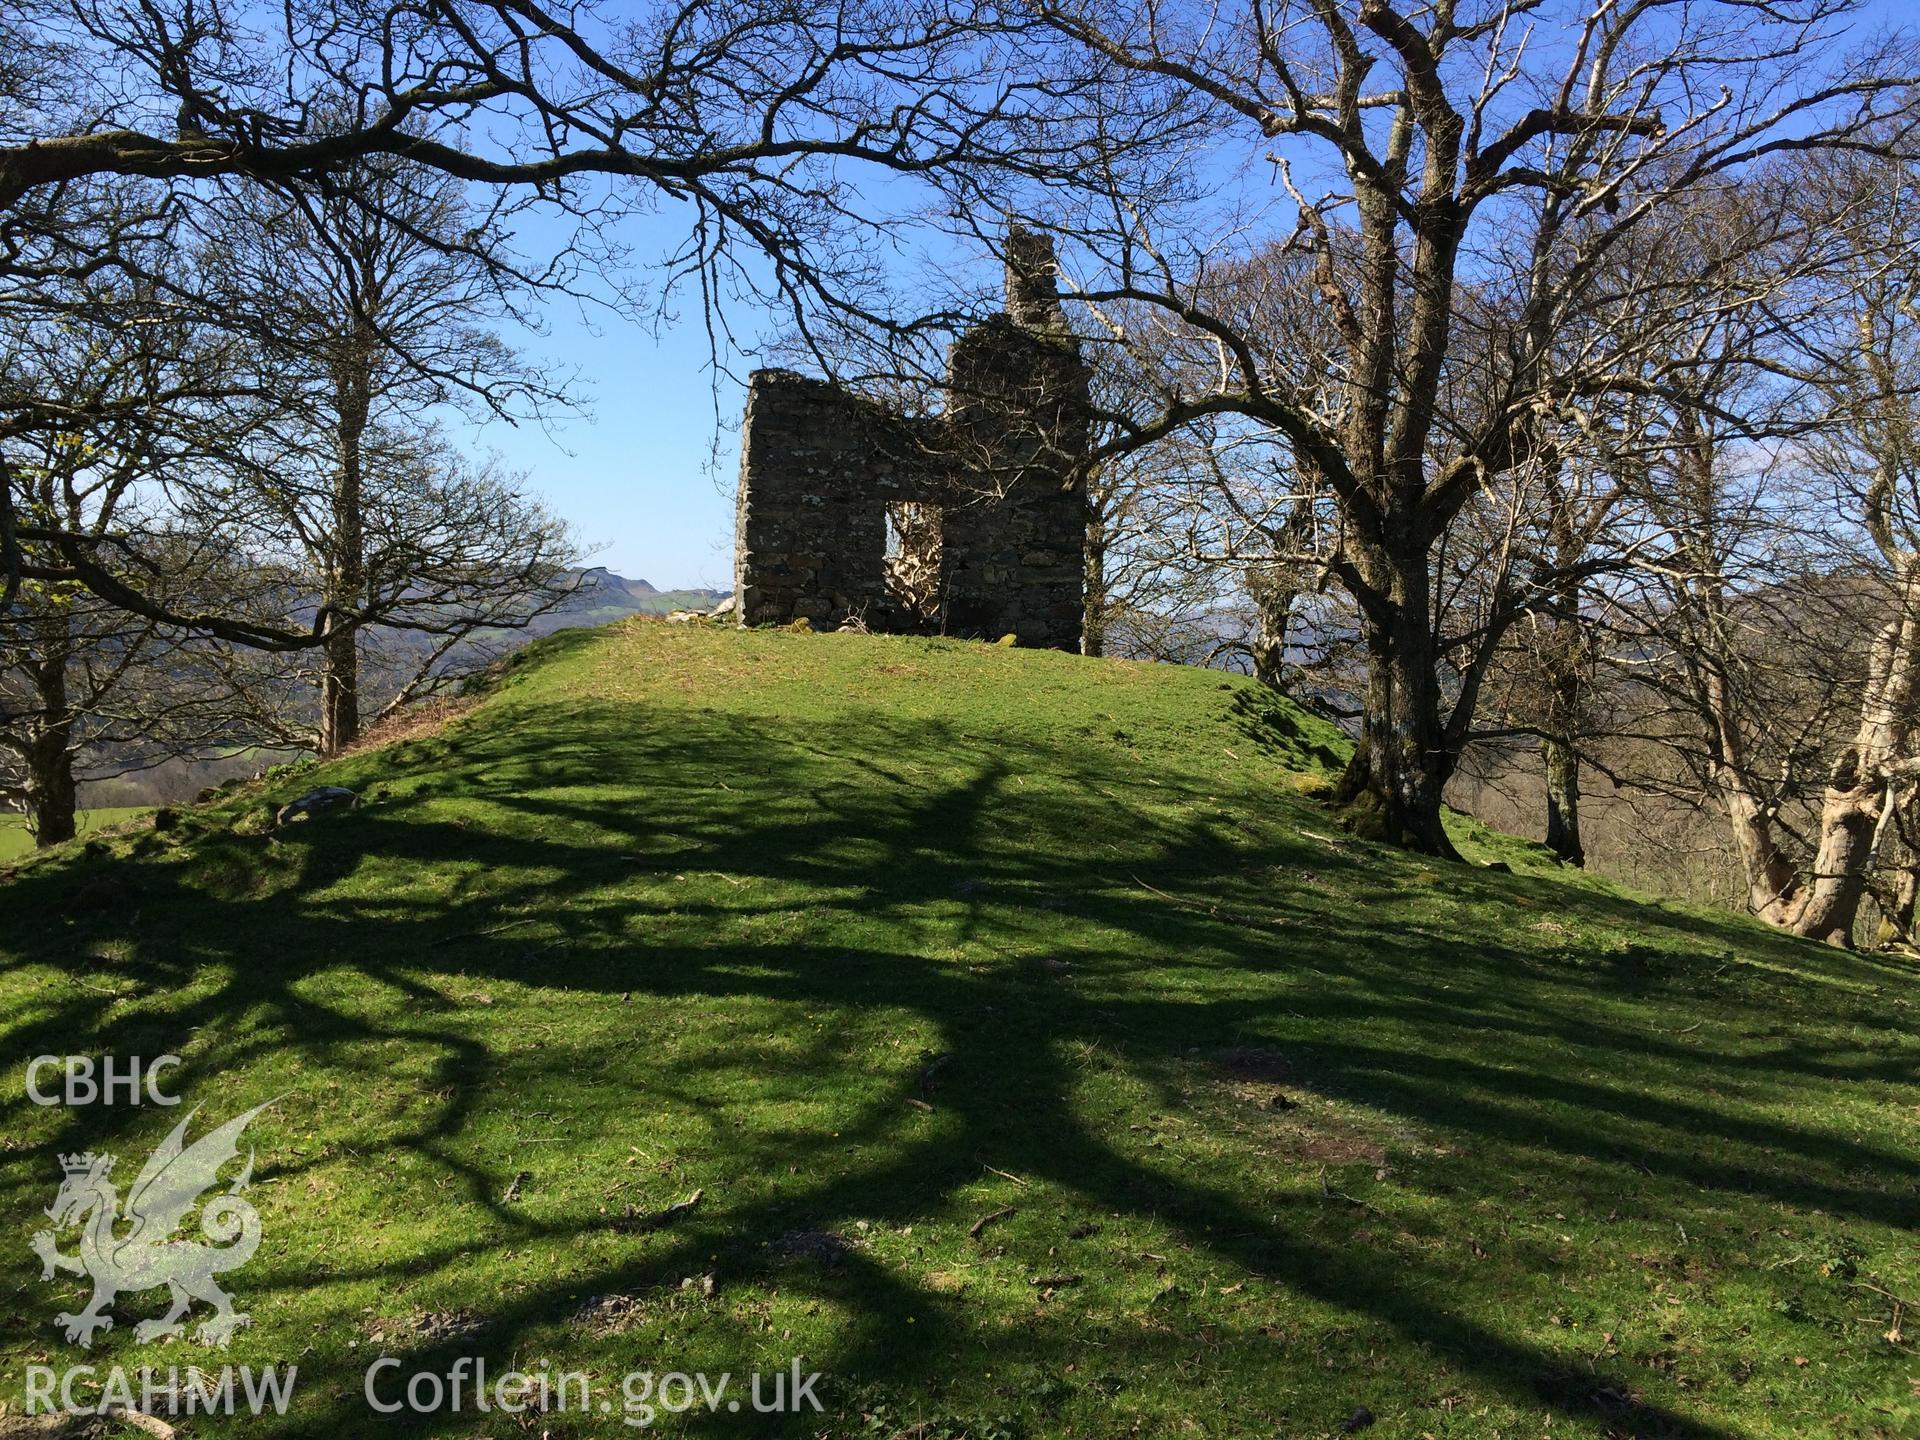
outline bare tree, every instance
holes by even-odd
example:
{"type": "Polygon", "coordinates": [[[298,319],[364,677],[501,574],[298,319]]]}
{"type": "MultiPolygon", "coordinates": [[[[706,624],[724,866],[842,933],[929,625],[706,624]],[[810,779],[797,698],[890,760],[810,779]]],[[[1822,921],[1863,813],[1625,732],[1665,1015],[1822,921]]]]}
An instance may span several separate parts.
{"type": "MultiPolygon", "coordinates": [[[[1488,758],[1498,754],[1506,767],[1519,763],[1516,745],[1528,743],[1538,758],[1545,845],[1563,864],[1586,864],[1580,819],[1583,759],[1594,741],[1608,733],[1612,711],[1599,674],[1609,639],[1604,620],[1616,575],[1647,554],[1654,531],[1632,504],[1629,487],[1578,449],[1564,446],[1566,452],[1528,471],[1529,486],[1500,482],[1466,511],[1441,551],[1442,610],[1460,611],[1464,597],[1475,597],[1482,617],[1496,613],[1500,596],[1487,594],[1486,575],[1505,576],[1514,562],[1524,573],[1529,608],[1508,628],[1488,667],[1470,740],[1488,758]]],[[[1644,427],[1616,416],[1612,439],[1649,443],[1644,427]]]]}
{"type": "Polygon", "coordinates": [[[457,181],[406,161],[378,155],[344,165],[315,186],[246,187],[205,226],[213,233],[199,258],[207,300],[247,343],[260,388],[239,496],[224,497],[196,522],[229,531],[254,518],[262,531],[239,542],[257,554],[290,537],[299,558],[288,578],[289,591],[310,603],[320,635],[318,752],[336,755],[360,734],[360,633],[372,626],[427,630],[452,644],[478,628],[523,623],[565,598],[558,581],[571,557],[559,529],[498,476],[468,477],[432,434],[435,412],[452,404],[484,416],[535,417],[563,401],[561,389],[506,344],[499,327],[522,317],[540,285],[510,254],[498,209],[475,210],[457,181]]]}
{"type": "MultiPolygon", "coordinates": [[[[552,211],[569,229],[561,272],[645,276],[644,295],[616,282],[610,299],[663,306],[678,283],[693,286],[723,349],[722,297],[774,303],[803,328],[821,311],[887,324],[869,303],[883,275],[887,234],[853,186],[862,171],[939,182],[959,196],[973,193],[970,168],[987,162],[1062,171],[1126,148],[1126,124],[1092,137],[1055,119],[1089,113],[1074,97],[1099,90],[1101,76],[1085,75],[1070,89],[1021,78],[1019,47],[1050,31],[1024,11],[924,3],[652,3],[617,17],[517,0],[451,0],[342,7],[305,0],[268,10],[165,0],[129,7],[90,0],[32,0],[29,54],[0,77],[0,230],[0,281],[23,293],[101,263],[52,212],[69,190],[112,177],[143,177],[168,217],[199,206],[213,181],[294,188],[381,156],[506,192],[513,211],[552,211]],[[683,242],[628,269],[616,222],[659,206],[684,214],[683,242]]],[[[164,612],[108,547],[39,520],[16,529],[0,507],[8,574],[22,573],[17,540],[43,547],[31,571],[46,581],[78,579],[112,602],[223,640],[276,650],[323,646],[334,631],[324,606],[305,622],[164,612]]],[[[0,434],[37,425],[33,396],[20,391],[0,419],[0,434]]]]}
{"type": "MultiPolygon", "coordinates": [[[[1206,502],[1215,471],[1202,437],[1189,435],[1144,450],[1117,449],[1084,477],[1087,518],[1084,653],[1182,661],[1206,657],[1214,642],[1206,627],[1219,600],[1224,575],[1210,556],[1217,519],[1206,502]]],[[[1134,348],[1108,333],[1117,317],[1111,313],[1077,327],[1089,363],[1092,409],[1101,416],[1090,442],[1098,450],[1117,432],[1117,416],[1151,415],[1159,402],[1159,379],[1134,348]]]]}
{"type": "MultiPolygon", "coordinates": [[[[1546,462],[1595,400],[1621,390],[1668,387],[1688,369],[1655,305],[1623,306],[1617,253],[1677,198],[1748,173],[1772,154],[1888,141],[1862,123],[1904,105],[1909,81],[1888,54],[1844,57],[1846,0],[1764,5],[1743,0],[1650,0],[1629,6],[1580,0],[1518,0],[1472,7],[1396,0],[1313,1],[1174,14],[1127,5],[1045,4],[1047,18],[1102,60],[1186,89],[1268,149],[1286,197],[1280,243],[1310,261],[1319,297],[1338,332],[1337,389],[1253,344],[1211,301],[1202,278],[1238,236],[1265,228],[1258,216],[1231,216],[1197,243],[1180,238],[1193,220],[1143,213],[1117,185],[1074,221],[1087,240],[1083,299],[1149,304],[1212,340],[1218,358],[1208,387],[1187,393],[1124,442],[1145,444],[1207,415],[1235,412],[1279,431],[1337,501],[1342,529],[1330,564],[1361,610],[1370,670],[1360,742],[1341,795],[1377,811],[1383,834],[1422,851],[1453,853],[1441,823],[1441,791],[1468,736],[1486,662],[1505,627],[1539,601],[1521,590],[1505,598],[1445,686],[1433,588],[1433,551],[1472,497],[1505,472],[1546,462]],[[1632,331],[1593,322],[1628,307],[1645,323],[1632,331]]],[[[1664,270],[1637,287],[1648,301],[1670,278],[1664,270]]],[[[1695,256],[1704,283],[1726,255],[1695,256]]]]}
{"type": "Polygon", "coordinates": [[[1852,216],[1858,257],[1825,311],[1837,341],[1818,355],[1827,421],[1804,446],[1804,463],[1827,484],[1836,502],[1833,534],[1844,546],[1840,565],[1862,577],[1862,590],[1873,599],[1877,623],[1857,681],[1857,725],[1833,761],[1822,799],[1818,843],[1806,878],[1781,897],[1780,919],[1803,936],[1850,945],[1860,907],[1890,832],[1920,779],[1915,703],[1920,702],[1920,249],[1911,238],[1910,210],[1920,193],[1920,178],[1910,165],[1856,161],[1829,167],[1830,183],[1811,192],[1826,200],[1819,213],[1852,216]]]}
{"type": "Polygon", "coordinates": [[[1088,655],[1127,658],[1175,658],[1153,636],[1166,640],[1185,628],[1195,632],[1174,644],[1183,657],[1199,642],[1207,614],[1219,598],[1219,572],[1197,560],[1186,541],[1192,520],[1185,486],[1171,486],[1155,461],[1165,461],[1165,453],[1140,452],[1099,468],[1087,479],[1086,615],[1082,650],[1088,655]]]}
{"type": "MultiPolygon", "coordinates": [[[[1274,429],[1231,413],[1203,416],[1145,446],[1134,447],[1128,439],[1217,371],[1217,353],[1204,332],[1169,323],[1155,307],[1122,302],[1082,306],[1083,341],[1092,359],[1093,450],[1102,457],[1090,470],[1089,597],[1116,597],[1112,610],[1154,611],[1180,658],[1243,665],[1265,683],[1283,687],[1307,633],[1303,614],[1327,588],[1327,498],[1274,429]]],[[[1299,283],[1299,263],[1270,251],[1216,270],[1207,279],[1209,301],[1230,316],[1247,341],[1268,356],[1326,357],[1324,314],[1299,283]]]]}
{"type": "MultiPolygon", "coordinates": [[[[94,545],[140,536],[122,557],[140,569],[147,592],[172,607],[190,611],[215,592],[237,606],[254,590],[249,579],[228,567],[220,553],[153,521],[156,477],[179,459],[179,447],[149,427],[155,413],[141,402],[198,386],[223,366],[223,352],[145,286],[129,285],[111,268],[83,283],[54,324],[21,325],[17,314],[0,305],[0,359],[9,378],[30,378],[47,423],[0,440],[0,457],[22,515],[94,545]],[[77,417],[69,427],[54,423],[62,412],[77,417]]],[[[0,784],[24,810],[39,845],[71,839],[75,830],[78,777],[184,754],[228,737],[220,705],[173,664],[179,632],[105,602],[74,582],[28,578],[16,584],[12,603],[0,608],[0,784]]],[[[21,549],[29,563],[42,559],[41,543],[29,539],[21,549]]]]}
{"type": "Polygon", "coordinates": [[[403,435],[378,425],[361,436],[361,469],[347,526],[356,590],[341,591],[341,509],[332,458],[291,457],[278,469],[253,471],[217,505],[183,510],[180,523],[272,579],[290,614],[331,604],[338,618],[337,643],[315,650],[272,652],[207,640],[176,661],[228,696],[237,724],[253,743],[336,755],[357,739],[363,718],[383,718],[401,706],[441,691],[495,659],[541,617],[564,605],[577,586],[576,554],[567,527],[525,492],[523,480],[488,461],[472,462],[433,428],[403,435]]]}
{"type": "Polygon", "coordinates": [[[1843,577],[1823,576],[1815,531],[1802,518],[1809,495],[1789,488],[1776,458],[1746,443],[1715,417],[1715,396],[1709,392],[1702,404],[1673,410],[1670,452],[1633,482],[1667,538],[1666,548],[1616,591],[1606,625],[1605,671],[1628,688],[1627,718],[1617,737],[1633,745],[1619,773],[1626,782],[1685,804],[1703,800],[1721,810],[1738,860],[1747,908],[1773,924],[1790,922],[1806,846],[1805,830],[1823,756],[1836,734],[1859,625],[1858,591],[1843,577]]]}
{"type": "MultiPolygon", "coordinates": [[[[1813,156],[1796,165],[1777,209],[1789,228],[1831,243],[1822,263],[1801,269],[1795,294],[1770,288],[1764,315],[1717,302],[1697,306],[1695,390],[1637,402],[1648,431],[1623,472],[1661,542],[1643,557],[1642,582],[1617,591],[1604,663],[1644,702],[1619,737],[1637,747],[1625,781],[1685,799],[1689,787],[1724,810],[1750,909],[1773,924],[1837,944],[1854,943],[1863,902],[1877,891],[1894,935],[1910,927],[1914,861],[1909,821],[1916,764],[1912,712],[1920,685],[1920,504],[1916,504],[1916,253],[1903,220],[1914,190],[1910,166],[1867,154],[1813,156]],[[1662,753],[1679,761],[1671,771],[1646,762],[1662,753]],[[1756,428],[1753,415],[1771,408],[1775,424],[1756,428]]],[[[1737,207],[1720,206],[1721,222],[1738,221],[1737,207]]]]}

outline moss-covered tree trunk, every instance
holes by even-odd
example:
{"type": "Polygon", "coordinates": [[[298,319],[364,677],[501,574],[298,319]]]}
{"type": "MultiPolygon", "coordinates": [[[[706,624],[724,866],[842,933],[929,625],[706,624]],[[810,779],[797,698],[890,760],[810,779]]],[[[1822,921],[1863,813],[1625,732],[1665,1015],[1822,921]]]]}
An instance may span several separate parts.
{"type": "Polygon", "coordinates": [[[75,721],[70,698],[68,668],[72,652],[63,618],[55,617],[36,627],[41,635],[41,653],[32,667],[34,701],[40,711],[28,738],[24,756],[26,776],[25,799],[29,823],[38,847],[48,847],[74,838],[76,831],[77,793],[72,754],[75,721]]]}
{"type": "Polygon", "coordinates": [[[1088,506],[1088,523],[1086,532],[1082,653],[1091,657],[1105,656],[1110,602],[1107,567],[1108,529],[1104,512],[1100,505],[1090,502],[1088,506]]]}
{"type": "Polygon", "coordinates": [[[335,371],[336,464],[330,516],[327,637],[322,647],[321,711],[317,749],[322,756],[337,756],[360,737],[358,611],[364,604],[367,579],[364,500],[365,492],[366,433],[371,413],[375,338],[370,322],[361,320],[355,340],[346,347],[335,371]]]}
{"type": "Polygon", "coordinates": [[[1565,736],[1551,736],[1542,740],[1540,746],[1544,765],[1546,797],[1546,846],[1562,863],[1584,867],[1584,850],[1581,836],[1579,814],[1580,771],[1578,752],[1565,736]]]}
{"type": "Polygon", "coordinates": [[[1376,554],[1373,568],[1376,580],[1388,580],[1390,601],[1373,606],[1361,626],[1368,657],[1368,679],[1360,739],[1334,798],[1354,813],[1357,825],[1391,843],[1444,858],[1460,858],[1444,830],[1442,795],[1457,760],[1446,736],[1431,621],[1425,548],[1395,566],[1391,555],[1376,554]]]}

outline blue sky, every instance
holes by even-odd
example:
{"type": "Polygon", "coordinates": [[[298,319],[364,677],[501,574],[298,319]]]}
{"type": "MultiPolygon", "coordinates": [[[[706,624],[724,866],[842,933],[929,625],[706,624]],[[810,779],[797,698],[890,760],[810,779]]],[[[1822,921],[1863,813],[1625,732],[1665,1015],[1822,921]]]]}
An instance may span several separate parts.
{"type": "MultiPolygon", "coordinates": [[[[649,325],[605,312],[586,312],[572,301],[551,303],[544,312],[545,334],[516,336],[526,354],[558,372],[577,372],[584,411],[544,426],[490,424],[475,437],[480,446],[499,452],[509,468],[527,473],[529,486],[571,523],[593,562],[662,587],[731,588],[732,473],[737,465],[737,430],[743,396],[741,385],[713,370],[695,299],[683,296],[679,314],[649,325]]],[[[665,213],[646,222],[646,229],[669,227],[677,217],[665,213]]],[[[754,326],[759,317],[741,314],[735,323],[754,326]]]]}
{"type": "MultiPolygon", "coordinates": [[[[739,380],[714,372],[695,295],[679,296],[679,315],[649,326],[604,313],[584,316],[574,303],[547,306],[544,334],[518,337],[527,353],[559,371],[578,371],[587,413],[563,417],[550,427],[489,425],[475,436],[478,446],[499,452],[510,468],[527,472],[530,487],[572,523],[594,562],[663,587],[731,588],[732,494],[743,391],[739,380]]],[[[666,249],[683,237],[685,216],[669,210],[637,222],[626,239],[641,255],[666,249]]],[[[1863,17],[1867,25],[1912,23],[1914,0],[1876,0],[1863,17]]],[[[738,308],[730,318],[749,342],[765,330],[766,318],[738,308]]],[[[742,375],[751,363],[735,356],[731,362],[742,375]]],[[[980,279],[991,282],[992,270],[983,260],[980,279]]]]}
{"type": "MultiPolygon", "coordinates": [[[[569,299],[552,300],[541,309],[541,333],[509,332],[510,339],[551,374],[578,374],[569,390],[582,404],[582,413],[560,415],[547,425],[492,423],[470,432],[475,449],[496,452],[510,470],[526,473],[529,488],[571,523],[590,562],[666,588],[732,589],[733,494],[746,377],[761,361],[735,350],[715,365],[697,291],[689,285],[672,296],[661,319],[632,319],[569,299]]],[[[895,225],[886,234],[895,249],[894,283],[911,285],[909,270],[940,256],[937,289],[952,281],[988,289],[999,286],[999,264],[989,256],[956,256],[951,240],[925,225],[895,225]]],[[[669,207],[626,220],[618,240],[632,252],[631,274],[650,280],[645,256],[665,256],[685,243],[689,212],[669,207]]],[[[905,216],[926,205],[928,193],[888,176],[868,175],[862,191],[874,212],[905,216]]],[[[777,332],[777,319],[740,301],[725,306],[726,323],[742,349],[750,350],[777,332]]],[[[520,248],[537,255],[547,224],[539,221],[521,232],[520,248]]]]}
{"type": "MultiPolygon", "coordinates": [[[[688,287],[672,296],[662,319],[632,319],[562,298],[543,306],[540,333],[509,333],[515,344],[551,374],[579,374],[570,391],[582,404],[582,414],[562,414],[547,425],[491,423],[471,433],[475,449],[497,452],[509,469],[527,474],[529,488],[571,523],[591,562],[664,588],[701,587],[728,590],[732,587],[733,495],[745,377],[760,363],[749,354],[724,354],[716,370],[697,290],[688,287]]],[[[669,209],[628,219],[619,240],[635,253],[634,275],[649,277],[642,256],[667,254],[686,240],[687,212],[669,209]]],[[[726,322],[743,349],[761,343],[776,330],[774,318],[742,302],[726,305],[726,322]]],[[[884,176],[865,187],[877,210],[910,211],[917,197],[884,176]]],[[[976,278],[970,265],[960,267],[983,284],[997,284],[997,266],[982,256],[976,278]]],[[[536,254],[542,226],[522,232],[521,247],[536,254]]]]}

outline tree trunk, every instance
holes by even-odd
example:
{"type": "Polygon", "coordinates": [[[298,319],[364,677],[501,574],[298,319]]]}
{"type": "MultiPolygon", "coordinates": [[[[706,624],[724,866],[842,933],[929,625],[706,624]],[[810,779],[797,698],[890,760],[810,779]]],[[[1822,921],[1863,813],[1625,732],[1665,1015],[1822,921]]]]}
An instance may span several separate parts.
{"type": "Polygon", "coordinates": [[[41,732],[35,739],[28,762],[27,807],[37,846],[45,848],[73,839],[77,832],[77,790],[72,767],[72,757],[67,745],[68,727],[58,726],[41,732]]]}
{"type": "Polygon", "coordinates": [[[1398,578],[1396,601],[1362,626],[1369,659],[1367,692],[1361,737],[1334,799],[1356,812],[1357,827],[1393,844],[1443,858],[1460,859],[1444,830],[1442,795],[1457,759],[1446,743],[1441,719],[1439,686],[1427,600],[1427,577],[1423,566],[1398,578]]]}
{"type": "MultiPolygon", "coordinates": [[[[1780,927],[1789,924],[1799,904],[1800,875],[1779,844],[1773,828],[1773,812],[1754,785],[1746,744],[1727,679],[1718,662],[1703,650],[1699,679],[1699,693],[1707,726],[1706,740],[1713,757],[1713,788],[1722,805],[1747,886],[1749,910],[1763,921],[1780,927]]],[[[1712,634],[1724,630],[1717,591],[1699,591],[1701,608],[1709,617],[1712,634]]]]}
{"type": "Polygon", "coordinates": [[[1749,908],[1760,919],[1779,926],[1788,923],[1796,907],[1799,878],[1796,869],[1775,841],[1770,813],[1744,782],[1729,776],[1720,783],[1722,802],[1747,882],[1749,908]]]}
{"type": "Polygon", "coordinates": [[[1082,653],[1091,657],[1101,657],[1105,655],[1110,601],[1107,591],[1106,559],[1107,529],[1104,515],[1097,504],[1089,503],[1086,535],[1082,653]]]}
{"type": "Polygon", "coordinates": [[[1886,863],[1889,879],[1881,898],[1881,912],[1875,940],[1876,948],[1912,945],[1916,901],[1920,901],[1920,849],[1915,842],[1920,836],[1920,790],[1910,785],[1902,788],[1891,819],[1893,832],[1893,854],[1886,863]]]}
{"type": "Polygon", "coordinates": [[[1920,898],[1920,867],[1910,862],[1895,874],[1890,906],[1883,912],[1878,940],[1881,946],[1912,945],[1916,900],[1920,898]]]}
{"type": "Polygon", "coordinates": [[[1247,570],[1246,587],[1254,606],[1256,622],[1251,648],[1254,676],[1261,683],[1277,689],[1283,688],[1286,649],[1290,625],[1299,592],[1290,582],[1293,568],[1280,562],[1254,565],[1247,570]]]}
{"type": "Polygon", "coordinates": [[[1542,739],[1541,749],[1545,773],[1547,814],[1545,844],[1561,862],[1578,867],[1584,867],[1584,852],[1580,833],[1579,808],[1580,769],[1578,753],[1568,739],[1556,736],[1542,739]]]}
{"type": "Polygon", "coordinates": [[[72,759],[73,722],[67,684],[68,647],[64,644],[51,644],[32,668],[36,701],[41,713],[28,745],[26,756],[26,803],[28,819],[37,847],[49,847],[75,838],[77,797],[72,759]]]}
{"type": "Polygon", "coordinates": [[[1888,768],[1902,758],[1907,743],[1920,675],[1920,565],[1910,564],[1901,589],[1901,614],[1881,632],[1871,652],[1859,728],[1852,746],[1839,758],[1823,798],[1820,840],[1802,904],[1790,924],[1795,933],[1833,944],[1850,947],[1860,904],[1864,898],[1890,805],[1895,804],[1888,768]]]}
{"type": "MultiPolygon", "coordinates": [[[[1544,669],[1545,693],[1544,737],[1541,742],[1546,794],[1546,845],[1561,863],[1584,867],[1584,850],[1579,821],[1580,762],[1575,738],[1580,734],[1592,650],[1591,637],[1581,607],[1581,587],[1574,574],[1589,542],[1590,526],[1576,521],[1573,498],[1556,485],[1550,523],[1555,565],[1559,578],[1554,585],[1552,603],[1542,618],[1539,654],[1544,669]]],[[[1557,462],[1552,469],[1556,477],[1563,473],[1557,462]]]]}
{"type": "Polygon", "coordinates": [[[328,637],[322,648],[322,685],[319,752],[324,758],[338,755],[359,738],[360,726],[357,627],[347,617],[363,603],[366,582],[365,519],[363,511],[364,443],[371,406],[372,337],[362,334],[350,349],[335,381],[338,461],[332,505],[328,637]]]}
{"type": "Polygon", "coordinates": [[[354,630],[344,630],[330,635],[322,648],[321,709],[318,752],[325,757],[337,756],[357,740],[360,732],[357,637],[354,630]]]}
{"type": "Polygon", "coordinates": [[[1851,768],[1852,754],[1844,758],[1823,798],[1820,839],[1812,871],[1796,915],[1789,920],[1790,927],[1799,935],[1850,948],[1859,906],[1865,895],[1883,807],[1887,801],[1887,784],[1882,776],[1859,777],[1851,768]]]}

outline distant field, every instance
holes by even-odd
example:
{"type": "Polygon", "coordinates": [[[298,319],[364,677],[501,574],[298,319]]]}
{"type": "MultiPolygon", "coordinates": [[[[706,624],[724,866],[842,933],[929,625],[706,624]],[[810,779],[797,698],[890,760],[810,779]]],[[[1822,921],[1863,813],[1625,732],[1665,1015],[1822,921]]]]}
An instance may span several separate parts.
{"type": "MultiPolygon", "coordinates": [[[[0,861],[11,859],[33,849],[33,838],[26,826],[24,817],[17,815],[0,815],[0,861]]],[[[145,807],[104,807],[82,811],[79,817],[79,827],[82,833],[117,824],[144,812],[145,807]]]]}

